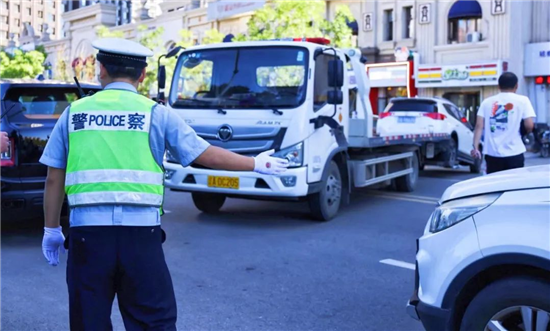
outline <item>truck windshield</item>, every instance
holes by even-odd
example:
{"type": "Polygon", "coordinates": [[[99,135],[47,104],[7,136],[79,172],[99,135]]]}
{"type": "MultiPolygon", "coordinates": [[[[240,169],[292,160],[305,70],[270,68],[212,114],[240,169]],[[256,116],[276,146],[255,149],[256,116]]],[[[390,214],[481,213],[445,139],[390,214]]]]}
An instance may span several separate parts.
{"type": "Polygon", "coordinates": [[[308,50],[301,47],[275,47],[255,47],[212,49],[199,50],[186,52],[181,54],[176,68],[174,84],[171,90],[170,103],[172,107],[177,108],[289,108],[297,107],[303,103],[306,95],[306,74],[308,62],[308,50]]]}

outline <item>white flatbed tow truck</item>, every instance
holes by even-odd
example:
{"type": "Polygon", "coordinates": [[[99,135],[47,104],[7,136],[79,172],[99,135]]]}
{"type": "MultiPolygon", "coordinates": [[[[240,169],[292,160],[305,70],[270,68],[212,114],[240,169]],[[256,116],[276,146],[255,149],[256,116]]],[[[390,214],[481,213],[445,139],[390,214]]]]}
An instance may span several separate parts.
{"type": "Polygon", "coordinates": [[[361,52],[355,49],[336,49],[329,46],[325,38],[288,40],[227,43],[193,47],[186,50],[179,55],[167,103],[175,111],[203,138],[211,144],[245,155],[253,156],[270,149],[275,149],[275,155],[289,160],[290,168],[279,177],[262,175],[252,172],[236,172],[207,169],[195,164],[184,167],[175,162],[168,153],[164,163],[166,187],[176,191],[191,192],[196,207],[205,213],[219,212],[227,197],[276,200],[308,200],[313,217],[325,221],[335,218],[341,205],[348,202],[353,189],[375,185],[382,186],[394,184],[398,191],[413,191],[418,179],[420,160],[434,157],[434,151],[443,150],[451,136],[444,134],[408,135],[381,137],[374,134],[375,120],[368,97],[370,88],[361,52]]]}

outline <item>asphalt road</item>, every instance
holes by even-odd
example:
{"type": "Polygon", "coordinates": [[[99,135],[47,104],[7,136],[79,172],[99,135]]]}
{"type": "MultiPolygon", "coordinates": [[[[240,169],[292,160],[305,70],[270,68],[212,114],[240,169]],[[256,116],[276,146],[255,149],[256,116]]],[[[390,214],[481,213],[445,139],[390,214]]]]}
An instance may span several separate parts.
{"type": "MultiPolygon", "coordinates": [[[[427,220],[444,190],[453,183],[472,177],[466,170],[444,170],[433,168],[422,172],[416,191],[408,194],[386,191],[362,190],[353,194],[351,204],[342,209],[338,217],[327,224],[309,220],[307,204],[252,201],[229,199],[223,208],[223,213],[215,216],[202,214],[194,207],[189,194],[168,191],[166,198],[167,215],[163,219],[163,227],[168,234],[164,249],[174,283],[178,305],[178,329],[186,330],[423,330],[421,324],[411,319],[405,312],[405,304],[412,292],[414,283],[414,270],[380,263],[381,260],[391,259],[414,264],[415,239],[421,235],[427,220]]],[[[44,260],[41,251],[42,228],[39,222],[20,224],[7,223],[2,219],[1,298],[2,331],[41,330],[68,330],[68,303],[65,279],[65,256],[59,266],[51,267],[44,260]]],[[[113,310],[114,330],[125,330],[116,304],[113,310]]]]}

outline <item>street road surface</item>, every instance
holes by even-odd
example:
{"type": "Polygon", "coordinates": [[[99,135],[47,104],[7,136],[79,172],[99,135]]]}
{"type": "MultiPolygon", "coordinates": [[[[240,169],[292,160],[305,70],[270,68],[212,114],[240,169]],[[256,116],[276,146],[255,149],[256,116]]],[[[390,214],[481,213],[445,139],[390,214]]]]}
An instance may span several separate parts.
{"type": "MultiPolygon", "coordinates": [[[[219,215],[205,215],[195,209],[188,193],[166,191],[166,213],[162,220],[167,236],[164,249],[173,280],[178,302],[178,330],[422,330],[422,325],[405,314],[405,305],[412,292],[414,283],[415,239],[421,235],[428,219],[443,191],[450,185],[473,176],[464,169],[454,171],[436,168],[422,172],[416,192],[406,194],[388,191],[363,190],[353,195],[351,203],[332,222],[320,223],[309,220],[307,204],[240,200],[229,199],[219,215]]],[[[59,266],[51,267],[44,260],[41,250],[42,226],[40,222],[15,224],[2,220],[1,298],[2,331],[41,330],[68,330],[68,303],[65,279],[66,255],[59,266]]],[[[125,330],[116,304],[113,310],[114,330],[125,330]]]]}

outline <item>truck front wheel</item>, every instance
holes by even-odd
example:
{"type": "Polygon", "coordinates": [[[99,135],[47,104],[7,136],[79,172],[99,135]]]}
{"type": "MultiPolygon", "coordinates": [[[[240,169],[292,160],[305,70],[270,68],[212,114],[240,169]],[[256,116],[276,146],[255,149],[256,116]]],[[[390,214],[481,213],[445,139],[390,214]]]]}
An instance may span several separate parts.
{"type": "Polygon", "coordinates": [[[205,213],[217,213],[221,208],[226,200],[226,196],[218,194],[206,193],[197,192],[193,192],[192,197],[194,204],[196,208],[205,213]]]}
{"type": "Polygon", "coordinates": [[[329,168],[328,175],[323,180],[321,191],[317,193],[310,195],[308,199],[311,212],[314,218],[321,221],[328,221],[335,217],[339,209],[342,195],[342,179],[339,167],[335,161],[331,161],[329,168]]]}

